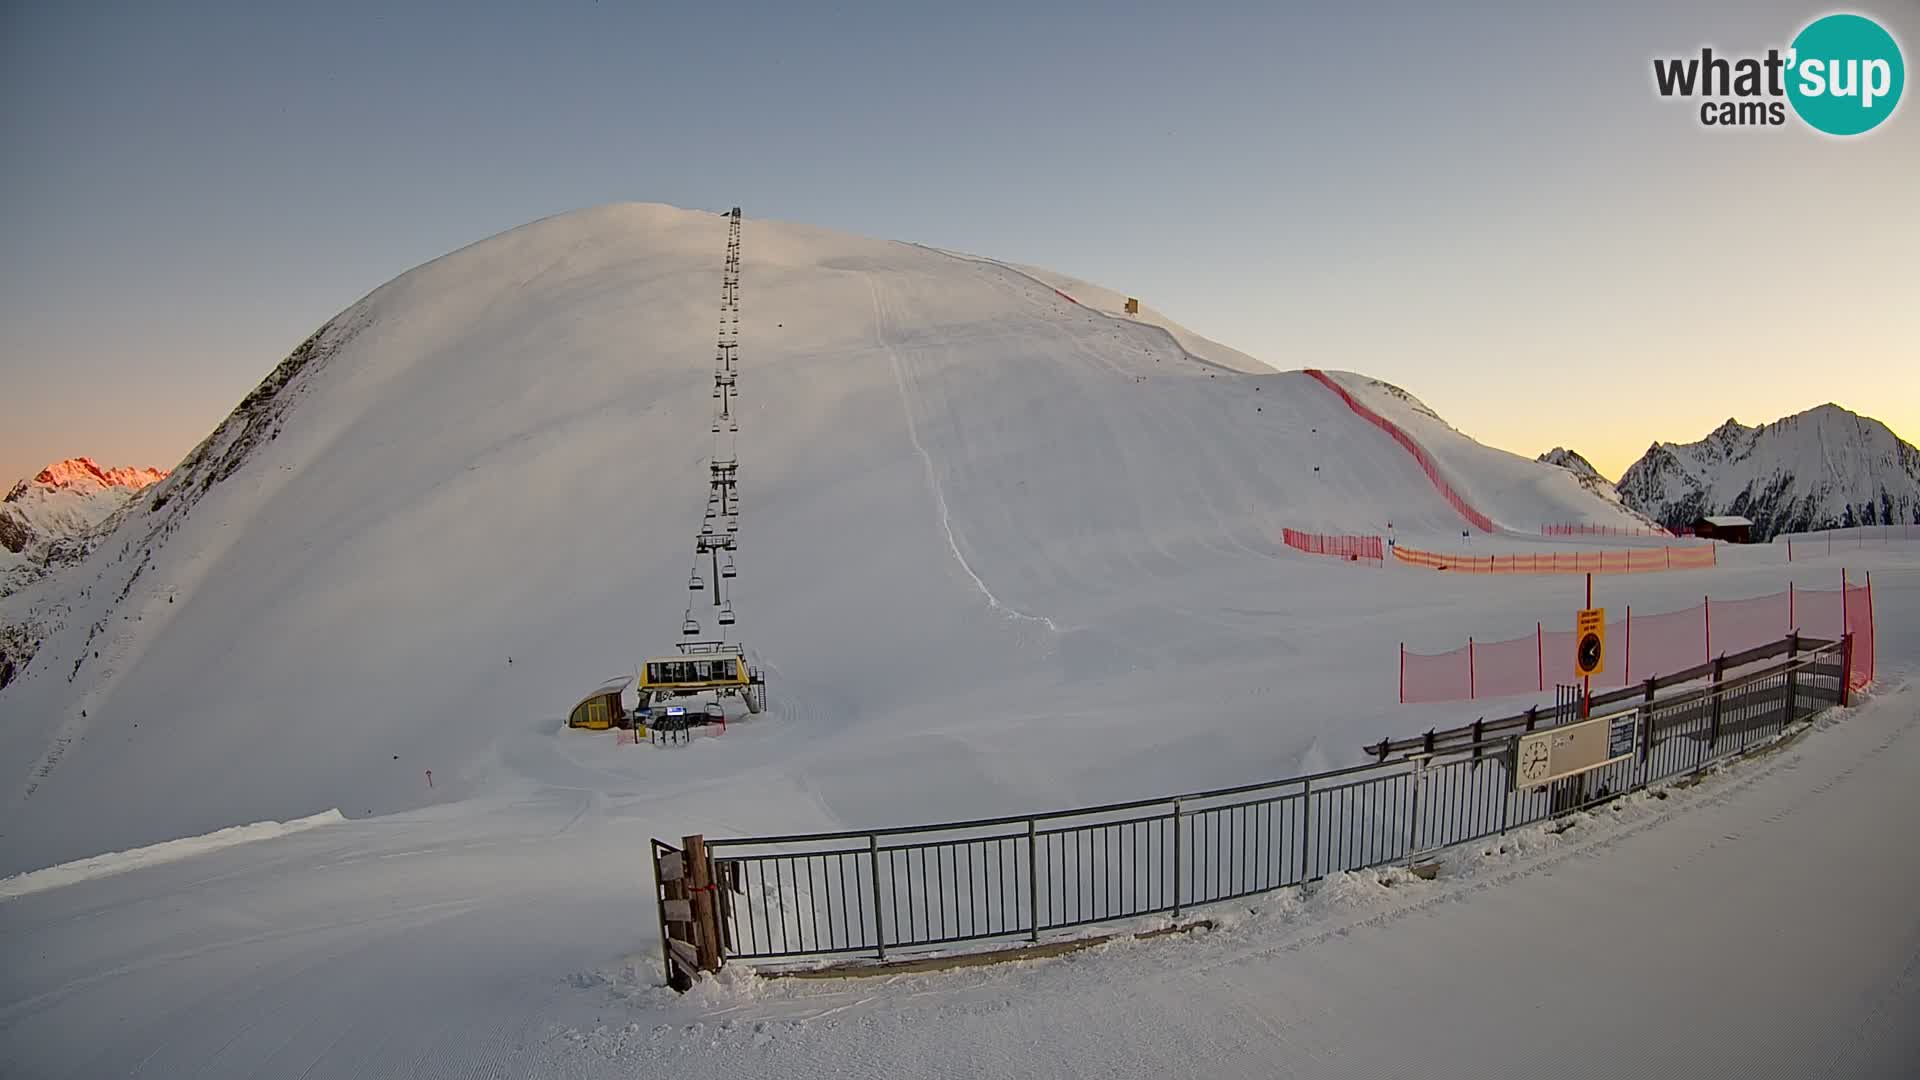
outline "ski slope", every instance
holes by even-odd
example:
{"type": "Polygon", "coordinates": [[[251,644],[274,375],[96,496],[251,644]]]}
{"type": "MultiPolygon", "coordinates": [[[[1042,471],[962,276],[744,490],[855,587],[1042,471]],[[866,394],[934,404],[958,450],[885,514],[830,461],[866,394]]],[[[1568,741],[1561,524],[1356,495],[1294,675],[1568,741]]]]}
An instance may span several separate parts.
{"type": "MultiPolygon", "coordinates": [[[[552,748],[554,719],[587,688],[673,645],[685,597],[687,555],[703,501],[709,375],[725,225],[721,215],[626,204],[559,216],[481,242],[399,277],[327,325],[272,394],[256,397],[71,576],[87,589],[21,681],[4,691],[0,770],[7,783],[0,871],[9,873],[259,820],[287,820],[337,808],[352,818],[541,785],[572,774],[552,748]]],[[[1162,757],[1168,711],[1198,704],[1230,745],[1200,749],[1205,773],[1280,772],[1299,764],[1330,722],[1307,713],[1274,730],[1271,695],[1289,661],[1310,669],[1326,635],[1302,594],[1329,572],[1283,551],[1280,530],[1450,535],[1458,521],[1404,452],[1301,373],[1243,374],[1175,347],[1193,333],[1115,318],[1065,300],[1025,270],[801,226],[748,220],[743,267],[741,635],[768,663],[778,720],[730,744],[712,779],[751,769],[809,773],[817,824],[891,819],[895,771],[942,763],[924,809],[958,813],[1198,781],[1162,757]],[[1000,725],[1071,762],[1012,779],[998,770],[1000,725]],[[1231,752],[1240,734],[1259,747],[1252,761],[1231,752]]],[[[1509,519],[1557,520],[1620,512],[1573,487],[1494,504],[1509,519]]],[[[1557,479],[1561,472],[1510,456],[1512,467],[1557,479]]]]}
{"type": "MultiPolygon", "coordinates": [[[[1158,318],[1117,318],[1085,283],[911,246],[747,217],[741,289],[739,635],[765,662],[772,709],[680,750],[633,746],[559,726],[578,696],[678,639],[690,548],[704,502],[713,343],[726,224],[719,214],[626,204],[558,216],[476,244],[400,276],[327,324],[68,575],[28,590],[52,633],[24,676],[0,693],[0,875],[15,875],[0,908],[0,1075],[660,1075],[726,1068],[814,1075],[904,1075],[948,1069],[1018,1076],[1044,1024],[1079,1033],[1054,1051],[1124,1075],[1118,1056],[1168,1002],[1157,977],[1195,964],[1232,976],[1175,1011],[1203,1040],[1269,1022],[1340,1048],[1360,1041],[1292,980],[1274,927],[1089,962],[896,984],[921,1004],[876,1005],[860,986],[787,996],[742,972],[684,1003],[652,988],[659,943],[645,898],[644,838],[857,827],[1034,810],[1248,782],[1355,761],[1363,743],[1474,719],[1489,703],[1410,709],[1396,704],[1396,650],[1519,636],[1582,605],[1578,578],[1492,581],[1302,556],[1279,545],[1280,529],[1377,533],[1441,549],[1461,523],[1407,453],[1304,373],[1275,371],[1158,318]],[[229,845],[251,822],[302,824],[229,845]],[[939,1046],[977,1046],[1004,1059],[941,1056],[939,1046]]],[[[1478,507],[1536,544],[1539,521],[1632,522],[1552,466],[1427,444],[1478,507]]],[[[1803,585],[1834,587],[1843,559],[1799,564],[1761,548],[1725,551],[1721,568],[1599,582],[1597,602],[1654,611],[1803,585]]],[[[1410,939],[1383,935],[1353,955],[1319,940],[1330,1001],[1366,1031],[1448,993],[1440,949],[1388,1009],[1368,1008],[1365,975],[1410,939]]],[[[1895,546],[1843,563],[1876,571],[1882,678],[1901,687],[1920,652],[1920,556],[1895,546]]],[[[1226,1076],[1290,1052],[1265,1038],[1203,1053],[1226,1076]]],[[[1812,770],[1775,776],[1761,817],[1824,781],[1812,770]]],[[[1484,916],[1435,931],[1462,946],[1492,932],[1484,916]]],[[[1847,845],[1830,845],[1823,868],[1860,874],[1847,845]]],[[[1879,780],[1882,813],[1909,812],[1879,780]]],[[[1692,847],[1647,854],[1663,867],[1692,847]]]]}

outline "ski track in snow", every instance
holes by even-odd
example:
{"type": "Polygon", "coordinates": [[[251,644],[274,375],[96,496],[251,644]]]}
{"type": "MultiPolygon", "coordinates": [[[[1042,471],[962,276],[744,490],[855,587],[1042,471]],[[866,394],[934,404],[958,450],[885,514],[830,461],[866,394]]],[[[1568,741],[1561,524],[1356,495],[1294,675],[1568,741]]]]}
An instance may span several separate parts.
{"type": "Polygon", "coordinates": [[[876,343],[888,356],[895,384],[898,389],[909,437],[924,466],[928,487],[935,501],[949,550],[955,560],[992,608],[1014,619],[1040,623],[1055,633],[1062,633],[1061,629],[1050,617],[1027,614],[1001,602],[976,572],[962,553],[952,528],[950,512],[939,481],[935,464],[919,437],[910,395],[899,355],[886,336],[886,320],[878,286],[869,273],[864,278],[872,298],[876,343]]]}

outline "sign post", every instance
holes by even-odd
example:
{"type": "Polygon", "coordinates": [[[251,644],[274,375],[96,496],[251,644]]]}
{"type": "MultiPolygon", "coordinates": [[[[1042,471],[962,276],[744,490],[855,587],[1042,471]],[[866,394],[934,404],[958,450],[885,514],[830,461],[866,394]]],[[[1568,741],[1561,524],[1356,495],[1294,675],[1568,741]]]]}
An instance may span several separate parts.
{"type": "Polygon", "coordinates": [[[1582,717],[1590,715],[1591,692],[1590,685],[1591,676],[1605,672],[1605,608],[1592,608],[1591,593],[1591,573],[1588,578],[1588,606],[1577,613],[1575,640],[1575,670],[1582,678],[1582,717]]]}

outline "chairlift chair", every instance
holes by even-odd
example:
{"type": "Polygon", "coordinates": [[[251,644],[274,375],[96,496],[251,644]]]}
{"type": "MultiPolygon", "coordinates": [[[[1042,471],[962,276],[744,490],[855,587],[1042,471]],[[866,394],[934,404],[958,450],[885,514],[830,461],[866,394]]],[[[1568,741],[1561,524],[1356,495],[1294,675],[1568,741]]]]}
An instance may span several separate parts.
{"type": "Polygon", "coordinates": [[[691,617],[690,611],[682,626],[683,635],[690,636],[697,636],[700,632],[700,625],[691,617]]]}
{"type": "Polygon", "coordinates": [[[725,626],[734,624],[736,620],[729,600],[722,607],[717,617],[717,621],[719,625],[725,626]]]}
{"type": "Polygon", "coordinates": [[[729,554],[721,569],[721,577],[731,579],[737,577],[737,570],[733,556],[729,554]]]}
{"type": "Polygon", "coordinates": [[[696,592],[704,590],[705,582],[695,569],[691,574],[688,585],[689,589],[696,592]]]}

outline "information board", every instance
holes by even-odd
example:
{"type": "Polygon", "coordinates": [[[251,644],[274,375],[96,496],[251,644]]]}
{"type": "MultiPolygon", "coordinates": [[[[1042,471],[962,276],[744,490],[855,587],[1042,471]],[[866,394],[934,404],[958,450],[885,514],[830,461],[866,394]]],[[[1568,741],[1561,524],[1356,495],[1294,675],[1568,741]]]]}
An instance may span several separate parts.
{"type": "Polygon", "coordinates": [[[1518,738],[1514,765],[1516,789],[1537,787],[1629,758],[1633,753],[1637,713],[1629,712],[1607,717],[1599,717],[1529,733],[1518,738]]]}

